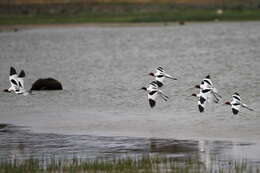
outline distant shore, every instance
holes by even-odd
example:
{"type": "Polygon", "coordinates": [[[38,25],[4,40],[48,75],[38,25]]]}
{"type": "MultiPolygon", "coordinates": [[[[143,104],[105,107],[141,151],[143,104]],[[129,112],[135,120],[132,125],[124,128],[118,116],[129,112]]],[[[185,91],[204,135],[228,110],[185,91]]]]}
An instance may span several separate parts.
{"type": "Polygon", "coordinates": [[[65,5],[61,6],[57,5],[45,6],[0,6],[0,26],[6,25],[10,25],[53,24],[79,24],[86,23],[91,24],[96,23],[100,23],[104,24],[109,23],[166,23],[173,22],[181,24],[185,24],[185,22],[196,21],[255,21],[260,20],[260,12],[259,7],[247,8],[243,6],[235,6],[222,8],[220,7],[200,8],[196,7],[182,7],[171,4],[119,4],[112,4],[91,5],[87,6],[86,4],[82,5],[78,4],[78,5],[73,4],[71,5],[65,5]]]}

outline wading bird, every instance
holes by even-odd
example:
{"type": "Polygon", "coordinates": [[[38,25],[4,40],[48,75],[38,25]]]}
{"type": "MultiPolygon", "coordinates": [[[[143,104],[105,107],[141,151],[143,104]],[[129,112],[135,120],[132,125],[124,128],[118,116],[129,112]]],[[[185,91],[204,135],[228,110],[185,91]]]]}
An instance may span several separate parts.
{"type": "Polygon", "coordinates": [[[4,92],[13,92],[17,94],[25,94],[25,96],[27,92],[25,91],[24,84],[25,73],[22,69],[18,76],[17,73],[14,67],[10,67],[10,72],[9,77],[10,85],[11,85],[9,89],[4,89],[4,92]]]}

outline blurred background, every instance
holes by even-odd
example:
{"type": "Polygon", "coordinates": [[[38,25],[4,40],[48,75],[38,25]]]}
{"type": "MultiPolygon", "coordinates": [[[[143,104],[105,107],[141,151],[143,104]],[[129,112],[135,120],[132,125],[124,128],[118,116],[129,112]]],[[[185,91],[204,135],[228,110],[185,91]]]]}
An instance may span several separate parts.
{"type": "Polygon", "coordinates": [[[72,23],[95,22],[164,22],[195,21],[230,20],[259,20],[260,16],[259,12],[260,6],[260,0],[0,0],[0,24],[11,24],[56,23],[72,23]],[[19,15],[19,19],[17,19],[17,15],[19,15]],[[52,17],[52,20],[47,20],[52,17]]]}

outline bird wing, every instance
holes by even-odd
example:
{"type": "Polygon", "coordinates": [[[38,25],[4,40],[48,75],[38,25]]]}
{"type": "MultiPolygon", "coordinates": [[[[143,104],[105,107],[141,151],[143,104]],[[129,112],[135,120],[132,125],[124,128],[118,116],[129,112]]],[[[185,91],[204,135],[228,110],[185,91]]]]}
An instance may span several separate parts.
{"type": "Polygon", "coordinates": [[[21,71],[17,78],[18,83],[20,91],[25,91],[24,84],[24,80],[25,76],[26,76],[24,71],[22,69],[21,71]]]}
{"type": "Polygon", "coordinates": [[[164,75],[165,77],[173,80],[177,80],[178,79],[166,73],[164,73],[164,75]]]}
{"type": "Polygon", "coordinates": [[[207,99],[205,97],[201,96],[199,96],[198,99],[198,108],[200,112],[203,112],[204,111],[207,99]]]}
{"type": "Polygon", "coordinates": [[[163,83],[164,83],[165,77],[163,74],[159,74],[161,75],[157,75],[155,78],[155,80],[160,82],[163,83]]]}
{"type": "Polygon", "coordinates": [[[12,91],[14,91],[19,89],[19,84],[17,83],[19,83],[17,79],[17,75],[15,74],[10,76],[9,77],[10,85],[11,85],[9,89],[7,90],[12,91]]]}
{"type": "Polygon", "coordinates": [[[240,111],[241,105],[241,103],[236,101],[232,103],[231,101],[231,103],[232,111],[234,109],[238,111],[240,111]]]}
{"type": "Polygon", "coordinates": [[[160,90],[158,90],[158,94],[166,101],[167,101],[169,97],[165,94],[163,94],[165,93],[160,90]]]}
{"type": "Polygon", "coordinates": [[[253,111],[255,110],[249,107],[245,104],[242,103],[241,105],[242,107],[247,109],[251,111],[253,111]]]}
{"type": "Polygon", "coordinates": [[[156,105],[156,101],[155,100],[157,96],[157,93],[159,93],[155,90],[154,90],[148,93],[148,99],[150,107],[152,108],[156,105]]]}

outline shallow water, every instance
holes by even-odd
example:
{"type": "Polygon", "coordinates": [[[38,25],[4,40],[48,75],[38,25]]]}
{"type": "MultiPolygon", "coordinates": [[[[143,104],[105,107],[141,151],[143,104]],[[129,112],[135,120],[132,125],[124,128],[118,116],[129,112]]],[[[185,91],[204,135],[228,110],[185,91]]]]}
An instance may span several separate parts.
{"type": "Polygon", "coordinates": [[[107,160],[121,158],[135,158],[147,156],[161,156],[175,158],[182,158],[184,162],[187,159],[191,158],[196,160],[202,162],[205,167],[209,169],[216,169],[228,166],[229,164],[234,162],[239,163],[245,163],[249,166],[254,166],[255,169],[260,167],[259,161],[260,143],[244,142],[216,141],[203,140],[199,141],[193,140],[182,140],[166,139],[152,138],[130,137],[112,137],[83,135],[65,135],[49,133],[33,133],[26,127],[19,127],[11,125],[7,125],[5,129],[0,132],[0,137],[1,141],[0,146],[0,161],[14,161],[18,162],[24,160],[32,158],[39,159],[43,164],[47,164],[53,160],[71,160],[75,158],[80,158],[81,160],[98,159],[107,160]]]}
{"type": "MultiPolygon", "coordinates": [[[[245,158],[252,154],[254,158],[260,158],[260,152],[254,148],[260,139],[260,68],[260,22],[226,22],[222,23],[197,23],[180,26],[139,26],[119,27],[78,26],[23,29],[16,32],[0,32],[0,89],[9,87],[8,75],[10,66],[14,66],[17,70],[24,69],[27,75],[25,85],[29,89],[32,83],[39,78],[48,77],[53,77],[61,81],[64,87],[64,91],[44,92],[35,92],[29,96],[21,96],[4,93],[0,93],[0,123],[4,123],[27,127],[32,131],[27,139],[48,141],[54,137],[50,133],[59,138],[65,138],[71,146],[80,148],[86,146],[91,141],[101,148],[106,148],[106,144],[98,145],[97,136],[107,136],[108,140],[114,145],[113,141],[117,141],[116,136],[124,136],[129,140],[141,137],[141,151],[146,145],[143,139],[191,139],[195,141],[230,141],[227,143],[242,142],[250,143],[246,150],[245,158]],[[178,81],[168,81],[163,89],[170,98],[167,103],[159,99],[157,105],[153,110],[149,108],[145,94],[138,89],[152,80],[147,74],[159,66],[165,67],[168,73],[178,78],[178,81]],[[197,89],[190,89],[208,74],[211,74],[212,79],[223,99],[220,104],[211,104],[207,106],[206,112],[202,114],[197,111],[196,99],[188,96],[197,89]],[[221,104],[225,101],[229,100],[234,91],[239,92],[244,102],[257,111],[251,112],[243,109],[238,116],[232,116],[230,108],[221,104]],[[88,142],[79,143],[82,137],[88,142]],[[36,134],[41,134],[38,139],[36,134]]],[[[0,145],[7,145],[3,143],[14,136],[4,134],[4,138],[0,137],[0,145]]],[[[52,145],[39,150],[39,154],[52,149],[52,145]]],[[[127,149],[132,142],[122,140],[127,149]]],[[[5,155],[11,157],[15,154],[9,153],[5,155]]],[[[218,146],[226,148],[225,143],[218,146]]],[[[59,150],[54,145],[54,151],[59,150]]],[[[71,148],[66,146],[69,153],[71,148]]],[[[120,147],[116,146],[119,151],[120,147]]]]}

